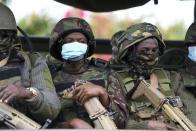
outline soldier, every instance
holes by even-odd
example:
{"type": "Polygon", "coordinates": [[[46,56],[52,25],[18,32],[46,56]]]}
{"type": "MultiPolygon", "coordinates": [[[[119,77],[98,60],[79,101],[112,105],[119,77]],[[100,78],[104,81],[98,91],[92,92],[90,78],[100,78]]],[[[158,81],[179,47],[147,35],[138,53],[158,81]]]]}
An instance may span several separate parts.
{"type": "MultiPolygon", "coordinates": [[[[196,86],[196,69],[195,71],[196,67],[196,22],[192,23],[187,31],[185,38],[184,44],[185,43],[187,45],[187,49],[186,47],[188,53],[186,54],[186,58],[185,62],[186,66],[186,73],[189,75],[184,78],[186,79],[184,84],[186,85],[184,86],[196,86]]],[[[183,77],[185,75],[184,73],[183,77]]]]}
{"type": "Polygon", "coordinates": [[[52,82],[51,76],[47,66],[43,61],[41,57],[37,53],[33,53],[28,55],[22,50],[20,41],[17,35],[17,27],[14,15],[10,9],[4,5],[0,3],[0,75],[0,101],[11,105],[18,110],[30,116],[35,119],[40,123],[45,122],[47,118],[53,119],[57,116],[60,109],[60,102],[55,91],[55,88],[52,82]]]}
{"type": "Polygon", "coordinates": [[[184,55],[186,56],[185,63],[185,68],[179,70],[181,73],[183,77],[184,84],[184,88],[181,88],[179,91],[178,89],[178,94],[181,98],[183,102],[187,108],[189,113],[188,112],[188,117],[191,119],[194,124],[196,124],[196,110],[195,112],[196,98],[195,100],[196,92],[195,88],[196,86],[196,45],[196,22],[195,22],[191,24],[187,31],[184,42],[185,43],[187,48],[186,49],[187,53],[184,55]]]}
{"type": "MultiPolygon", "coordinates": [[[[88,124],[92,124],[92,120],[90,120],[88,115],[83,106],[85,102],[89,99],[93,97],[98,97],[103,106],[112,112],[117,112],[113,115],[118,128],[125,128],[126,112],[126,106],[125,101],[122,97],[120,89],[118,85],[114,83],[116,81],[110,76],[107,80],[106,72],[102,69],[92,66],[87,58],[93,54],[95,47],[95,41],[94,36],[90,27],[88,23],[84,19],[69,17],[71,18],[65,18],[59,21],[56,25],[52,32],[50,40],[50,54],[55,58],[63,63],[61,71],[60,69],[53,79],[56,86],[63,82],[67,84],[63,88],[71,87],[77,79],[81,80],[85,80],[89,81],[85,84],[76,88],[73,93],[74,99],[66,99],[61,101],[62,105],[62,109],[57,122],[64,122],[60,127],[69,128],[78,128],[82,129],[87,128],[93,128],[88,124]],[[114,85],[106,87],[108,82],[114,85]]],[[[58,86],[55,87],[59,90],[58,86]]]]}
{"type": "MultiPolygon", "coordinates": [[[[127,67],[120,70],[116,70],[116,74],[121,84],[124,96],[128,98],[128,104],[130,108],[130,114],[128,123],[126,128],[131,129],[154,129],[161,130],[172,129],[176,129],[168,124],[163,123],[163,117],[160,113],[156,112],[151,103],[148,99],[143,96],[135,100],[131,100],[130,96],[128,95],[135,85],[139,77],[142,76],[154,87],[159,89],[165,96],[176,96],[174,91],[178,89],[183,87],[182,79],[179,74],[173,71],[169,72],[164,70],[160,68],[156,68],[158,61],[159,56],[163,54],[165,47],[161,34],[158,29],[154,25],[147,23],[140,23],[142,24],[137,24],[129,27],[126,31],[115,34],[116,38],[112,38],[114,39],[111,44],[113,48],[113,56],[110,61],[113,64],[123,65],[127,65],[127,67]]],[[[179,100],[179,106],[182,105],[179,100]]]]}

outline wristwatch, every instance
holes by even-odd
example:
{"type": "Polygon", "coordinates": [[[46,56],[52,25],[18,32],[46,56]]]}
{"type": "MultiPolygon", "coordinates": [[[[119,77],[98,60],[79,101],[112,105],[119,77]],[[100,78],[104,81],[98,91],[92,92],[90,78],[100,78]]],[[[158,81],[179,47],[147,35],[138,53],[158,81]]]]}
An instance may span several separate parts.
{"type": "Polygon", "coordinates": [[[35,89],[31,88],[26,88],[32,93],[32,97],[30,99],[37,96],[37,91],[35,89]]]}

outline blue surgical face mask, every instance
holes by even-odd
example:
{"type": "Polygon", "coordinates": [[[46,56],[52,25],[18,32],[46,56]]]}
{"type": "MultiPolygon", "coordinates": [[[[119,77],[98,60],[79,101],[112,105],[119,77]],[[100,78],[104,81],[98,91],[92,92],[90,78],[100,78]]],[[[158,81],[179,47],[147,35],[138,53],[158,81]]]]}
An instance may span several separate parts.
{"type": "Polygon", "coordinates": [[[188,56],[192,61],[196,62],[196,46],[192,46],[188,47],[188,56]]]}
{"type": "Polygon", "coordinates": [[[84,58],[84,54],[86,53],[87,49],[87,44],[77,42],[73,42],[71,43],[67,43],[62,46],[62,50],[61,52],[62,58],[66,60],[77,61],[82,60],[80,59],[84,58]]]}

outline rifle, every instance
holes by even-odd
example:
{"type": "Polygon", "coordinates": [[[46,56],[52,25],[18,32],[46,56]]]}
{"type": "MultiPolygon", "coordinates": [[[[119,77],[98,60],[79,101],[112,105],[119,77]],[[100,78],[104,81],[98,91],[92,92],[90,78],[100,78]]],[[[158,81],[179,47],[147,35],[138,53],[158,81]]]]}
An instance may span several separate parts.
{"type": "Polygon", "coordinates": [[[152,85],[146,82],[143,78],[144,77],[140,77],[139,80],[140,83],[139,84],[136,88],[137,88],[134,92],[132,96],[130,97],[134,100],[143,95],[147,97],[147,98],[153,105],[155,109],[155,111],[161,111],[165,116],[170,118],[171,122],[177,127],[184,130],[189,131],[195,131],[196,129],[196,128],[193,123],[189,120],[177,106],[178,106],[177,101],[175,98],[169,97],[164,96],[160,91],[153,87],[152,86],[152,85]]]}
{"type": "MultiPolygon", "coordinates": [[[[109,113],[103,106],[97,97],[93,97],[91,98],[84,103],[84,106],[86,110],[89,115],[90,119],[94,121],[93,122],[95,126],[96,129],[117,129],[117,128],[113,120],[110,119],[110,115],[109,113]]],[[[71,98],[73,97],[72,93],[74,89],[81,85],[86,83],[87,82],[82,80],[78,80],[69,88],[64,90],[62,96],[63,99],[71,98]]]]}
{"type": "Polygon", "coordinates": [[[4,122],[9,128],[16,129],[40,129],[41,127],[41,125],[40,125],[23,114],[19,112],[10,106],[6,104],[1,102],[0,105],[0,121],[4,122]]]}

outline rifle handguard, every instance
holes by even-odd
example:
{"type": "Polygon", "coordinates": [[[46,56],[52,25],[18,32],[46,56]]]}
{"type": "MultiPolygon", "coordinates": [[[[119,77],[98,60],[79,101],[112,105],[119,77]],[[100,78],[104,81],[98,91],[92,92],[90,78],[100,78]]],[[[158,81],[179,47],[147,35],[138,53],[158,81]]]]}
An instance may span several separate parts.
{"type": "Polygon", "coordinates": [[[23,114],[19,112],[10,106],[4,103],[0,103],[0,117],[1,121],[5,121],[4,122],[9,128],[16,129],[40,129],[41,127],[41,125],[40,125],[23,114]]]}
{"type": "Polygon", "coordinates": [[[188,131],[195,131],[196,129],[196,128],[194,125],[183,113],[176,105],[176,104],[178,104],[171,100],[173,99],[169,97],[165,97],[160,91],[153,87],[152,86],[152,85],[148,83],[144,80],[142,80],[138,86],[136,91],[134,93],[132,97],[132,99],[136,99],[141,96],[143,95],[147,97],[148,100],[152,103],[155,108],[156,111],[160,111],[165,115],[170,118],[170,120],[179,128],[188,131]]]}

